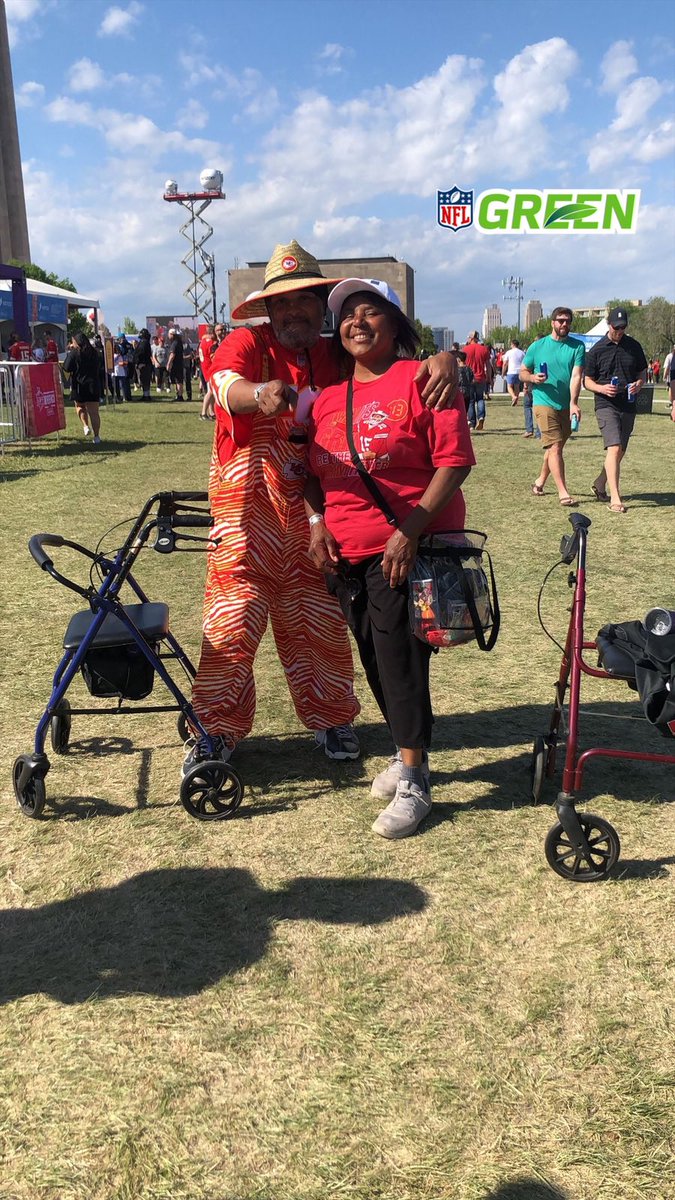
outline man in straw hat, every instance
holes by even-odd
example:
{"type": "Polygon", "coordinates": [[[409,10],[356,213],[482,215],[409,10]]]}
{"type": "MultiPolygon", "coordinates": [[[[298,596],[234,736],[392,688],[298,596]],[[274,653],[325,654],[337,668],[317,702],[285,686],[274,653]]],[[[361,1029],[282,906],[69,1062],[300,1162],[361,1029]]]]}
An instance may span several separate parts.
{"type": "MultiPolygon", "coordinates": [[[[332,760],[357,759],[361,749],[351,723],[360,710],[353,688],[353,667],[346,627],[337,602],[326,590],[324,578],[307,557],[308,533],[303,501],[307,419],[318,390],[338,381],[339,373],[330,342],[321,334],[329,287],[340,281],[323,277],[316,259],[296,242],[277,246],[266,267],[263,289],[252,294],[231,313],[234,320],[269,319],[255,328],[236,328],[218,348],[212,363],[211,386],[216,398],[216,425],[209,488],[217,545],[208,558],[201,658],[193,689],[193,704],[210,735],[221,735],[224,758],[251,731],[255,710],[254,658],[269,618],[297,716],[332,760]]],[[[445,353],[420,364],[420,377],[430,374],[425,394],[433,404],[453,398],[456,381],[456,360],[445,353]]],[[[190,746],[183,770],[200,760],[200,743],[190,746]]]]}

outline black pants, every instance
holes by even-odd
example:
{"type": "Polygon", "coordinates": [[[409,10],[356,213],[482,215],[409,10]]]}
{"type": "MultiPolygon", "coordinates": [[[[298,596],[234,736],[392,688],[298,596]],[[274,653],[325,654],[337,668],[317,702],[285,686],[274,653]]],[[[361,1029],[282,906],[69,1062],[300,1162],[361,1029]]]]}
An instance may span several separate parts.
{"type": "Polygon", "coordinates": [[[349,566],[346,577],[328,577],[330,590],[335,592],[358,647],[360,657],[370,688],[390,729],[395,745],[413,749],[427,748],[430,744],[433,719],[429,687],[429,665],[432,648],[415,637],[411,630],[408,613],[408,583],[392,589],[382,573],[382,554],[349,566]]]}
{"type": "Polygon", "coordinates": [[[148,397],[150,394],[150,388],[152,372],[152,367],[148,364],[144,364],[137,367],[138,374],[144,397],[148,397]]]}
{"type": "Polygon", "coordinates": [[[193,367],[191,362],[184,365],[184,375],[185,393],[187,400],[192,400],[192,375],[193,367]]]}

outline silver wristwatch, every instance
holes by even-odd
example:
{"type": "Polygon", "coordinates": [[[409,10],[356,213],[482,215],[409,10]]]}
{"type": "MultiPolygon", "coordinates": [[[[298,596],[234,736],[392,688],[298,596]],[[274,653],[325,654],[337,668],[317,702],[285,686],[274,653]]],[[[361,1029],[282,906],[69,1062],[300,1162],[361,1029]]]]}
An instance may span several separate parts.
{"type": "Polygon", "coordinates": [[[257,386],[254,390],[253,397],[256,405],[259,405],[260,397],[262,391],[266,385],[263,383],[257,386]]]}

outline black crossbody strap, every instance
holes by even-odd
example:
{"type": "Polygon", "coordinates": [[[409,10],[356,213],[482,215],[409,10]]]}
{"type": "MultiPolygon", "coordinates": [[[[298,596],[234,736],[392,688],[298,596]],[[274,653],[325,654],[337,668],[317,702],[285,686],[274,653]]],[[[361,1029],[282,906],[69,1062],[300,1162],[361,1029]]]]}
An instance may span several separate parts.
{"type": "Polygon", "coordinates": [[[346,409],[346,436],[351,460],[376,504],[384,514],[389,524],[398,529],[398,521],[392,509],[370,475],[366,470],[355,446],[353,434],[353,386],[351,377],[347,384],[346,409]]]}

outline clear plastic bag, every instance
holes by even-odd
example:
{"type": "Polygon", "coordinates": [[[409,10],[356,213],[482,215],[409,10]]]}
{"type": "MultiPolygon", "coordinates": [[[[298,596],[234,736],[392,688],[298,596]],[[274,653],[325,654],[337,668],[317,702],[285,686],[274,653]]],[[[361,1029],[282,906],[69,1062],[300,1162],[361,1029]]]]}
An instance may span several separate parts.
{"type": "Polygon", "coordinates": [[[493,571],[489,562],[492,591],[483,564],[483,556],[490,560],[484,548],[486,535],[477,531],[463,530],[430,535],[420,540],[417,555],[409,576],[409,612],[412,631],[421,640],[435,647],[453,647],[477,639],[481,649],[490,650],[496,640],[499,626],[499,611],[493,571]]]}

